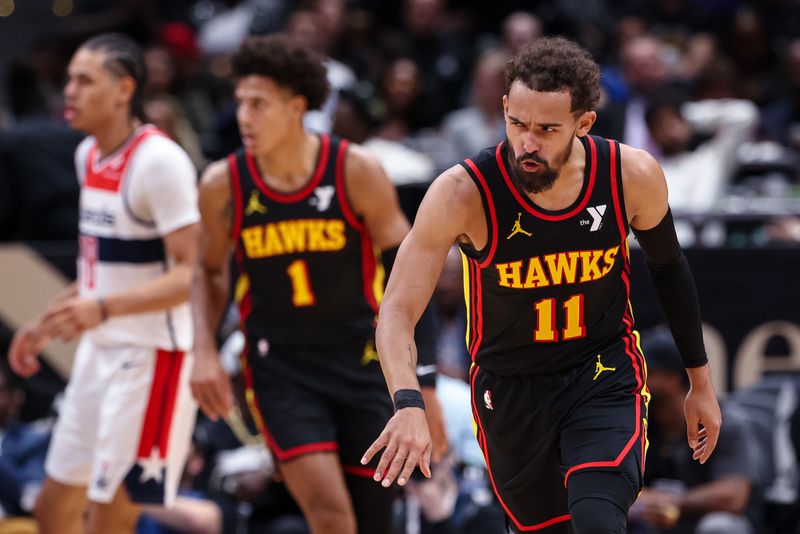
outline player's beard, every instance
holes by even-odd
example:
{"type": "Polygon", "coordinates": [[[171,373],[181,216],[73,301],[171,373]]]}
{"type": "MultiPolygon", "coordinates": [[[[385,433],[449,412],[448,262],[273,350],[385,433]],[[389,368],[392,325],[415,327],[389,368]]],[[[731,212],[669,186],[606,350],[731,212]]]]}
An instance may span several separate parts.
{"type": "Polygon", "coordinates": [[[517,157],[512,146],[508,143],[511,172],[511,177],[517,188],[525,192],[533,194],[544,192],[552,188],[558,176],[559,171],[568,160],[571,154],[573,143],[572,137],[564,149],[556,155],[554,165],[535,153],[523,153],[517,157]],[[521,163],[528,160],[539,163],[542,167],[534,172],[524,171],[521,163]]]}

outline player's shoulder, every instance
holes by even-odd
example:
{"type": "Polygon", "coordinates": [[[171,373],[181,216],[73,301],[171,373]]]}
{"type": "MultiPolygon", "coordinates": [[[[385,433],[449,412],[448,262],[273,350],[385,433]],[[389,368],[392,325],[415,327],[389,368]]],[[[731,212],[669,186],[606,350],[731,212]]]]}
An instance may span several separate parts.
{"type": "Polygon", "coordinates": [[[217,192],[224,191],[228,192],[230,185],[230,173],[228,159],[220,159],[209,164],[205,169],[201,176],[200,187],[202,191],[217,192]]]}
{"type": "Polygon", "coordinates": [[[164,164],[169,165],[174,162],[178,161],[182,164],[186,162],[192,163],[189,156],[179,144],[164,134],[159,133],[155,135],[150,135],[143,139],[137,149],[136,157],[141,162],[145,162],[149,164],[164,164]]]}
{"type": "Polygon", "coordinates": [[[366,147],[356,143],[341,139],[340,142],[347,142],[346,163],[344,167],[346,175],[361,176],[369,176],[377,170],[384,171],[377,157],[370,152],[366,147]]]}
{"type": "Polygon", "coordinates": [[[646,187],[656,181],[664,181],[663,172],[660,165],[654,156],[645,150],[632,147],[620,142],[620,159],[621,163],[623,184],[626,188],[643,186],[646,187]]]}
{"type": "Polygon", "coordinates": [[[470,218],[475,214],[483,211],[481,195],[477,185],[470,175],[462,165],[457,164],[442,172],[432,183],[425,196],[426,203],[440,206],[447,205],[450,213],[457,218],[457,214],[462,214],[465,218],[470,218]]]}

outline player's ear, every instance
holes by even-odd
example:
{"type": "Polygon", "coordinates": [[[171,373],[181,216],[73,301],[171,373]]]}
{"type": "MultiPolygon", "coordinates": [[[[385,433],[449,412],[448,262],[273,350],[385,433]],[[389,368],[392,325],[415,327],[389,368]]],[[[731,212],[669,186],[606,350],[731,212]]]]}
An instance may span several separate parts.
{"type": "Polygon", "coordinates": [[[136,90],[136,81],[130,76],[124,76],[119,79],[119,95],[118,102],[120,106],[129,106],[136,90]]]}
{"type": "Polygon", "coordinates": [[[587,134],[596,120],[597,116],[596,111],[587,111],[582,113],[578,119],[578,128],[576,132],[577,136],[583,136],[587,134]]]}
{"type": "Polygon", "coordinates": [[[289,103],[290,108],[297,116],[302,117],[304,113],[308,110],[308,102],[305,96],[299,95],[291,95],[289,103]]]}

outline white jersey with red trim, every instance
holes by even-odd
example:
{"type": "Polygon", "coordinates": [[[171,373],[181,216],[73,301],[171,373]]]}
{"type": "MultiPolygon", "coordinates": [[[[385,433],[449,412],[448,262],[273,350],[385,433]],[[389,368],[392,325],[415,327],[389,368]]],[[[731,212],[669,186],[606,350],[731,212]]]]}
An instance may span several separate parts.
{"type": "MultiPolygon", "coordinates": [[[[80,208],[78,274],[79,292],[82,296],[99,297],[117,293],[149,282],[166,272],[170,261],[166,254],[163,238],[172,232],[199,221],[196,172],[189,158],[181,148],[153,126],[146,125],[139,128],[123,146],[105,158],[100,159],[96,141],[92,136],[84,140],[76,151],[76,168],[81,185],[80,208]]],[[[175,350],[187,350],[191,343],[191,322],[188,302],[167,310],[112,318],[86,334],[97,345],[126,344],[175,350]]]]}

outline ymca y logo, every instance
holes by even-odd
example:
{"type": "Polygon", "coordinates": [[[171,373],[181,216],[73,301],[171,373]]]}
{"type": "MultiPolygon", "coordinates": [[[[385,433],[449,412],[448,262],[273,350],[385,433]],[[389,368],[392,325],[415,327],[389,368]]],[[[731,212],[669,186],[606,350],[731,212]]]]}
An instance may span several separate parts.
{"type": "Polygon", "coordinates": [[[316,207],[319,212],[326,211],[330,205],[335,191],[335,187],[330,185],[317,187],[314,191],[314,196],[309,200],[309,204],[316,207]]]}
{"type": "Polygon", "coordinates": [[[606,204],[586,208],[592,219],[591,225],[589,230],[592,232],[599,230],[601,228],[603,220],[603,216],[606,210],[606,204]]]}

